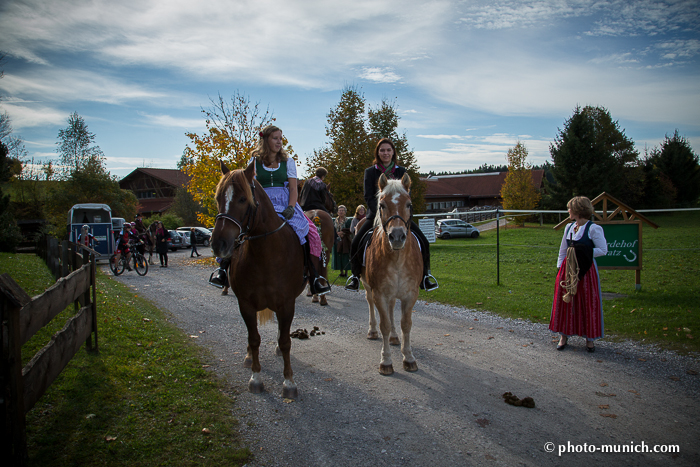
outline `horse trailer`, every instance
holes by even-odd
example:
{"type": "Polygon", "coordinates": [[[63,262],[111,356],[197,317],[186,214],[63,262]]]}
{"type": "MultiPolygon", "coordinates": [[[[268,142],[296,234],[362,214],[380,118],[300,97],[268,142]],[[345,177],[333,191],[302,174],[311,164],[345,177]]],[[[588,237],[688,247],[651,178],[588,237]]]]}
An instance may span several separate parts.
{"type": "Polygon", "coordinates": [[[86,204],[77,204],[72,207],[68,214],[68,239],[72,242],[77,243],[83,225],[87,225],[97,244],[94,246],[98,259],[108,259],[114,252],[114,237],[111,213],[111,207],[105,204],[88,203],[86,204]]]}

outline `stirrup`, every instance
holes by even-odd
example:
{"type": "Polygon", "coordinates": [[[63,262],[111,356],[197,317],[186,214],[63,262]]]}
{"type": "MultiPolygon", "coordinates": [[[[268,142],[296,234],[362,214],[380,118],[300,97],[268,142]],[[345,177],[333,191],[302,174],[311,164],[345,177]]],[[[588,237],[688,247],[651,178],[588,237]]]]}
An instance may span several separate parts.
{"type": "Polygon", "coordinates": [[[345,290],[353,291],[355,292],[359,292],[359,287],[360,283],[359,278],[354,275],[351,275],[347,280],[345,286],[345,290]]]}
{"type": "Polygon", "coordinates": [[[422,288],[427,291],[431,291],[435,290],[439,288],[439,286],[436,279],[432,274],[428,273],[424,277],[421,282],[421,288],[422,288]],[[433,282],[431,283],[430,279],[431,280],[432,278],[433,282]]]}
{"type": "Polygon", "coordinates": [[[218,288],[224,288],[225,286],[226,273],[223,269],[219,268],[211,273],[208,283],[218,288]],[[219,277],[223,274],[223,278],[219,277]],[[216,274],[216,277],[213,276],[216,274]]]}
{"type": "Polygon", "coordinates": [[[312,294],[321,296],[326,294],[330,292],[331,290],[330,284],[326,278],[322,276],[318,276],[311,282],[310,280],[310,287],[312,294]],[[324,286],[317,282],[322,279],[325,280],[328,285],[324,286]]]}

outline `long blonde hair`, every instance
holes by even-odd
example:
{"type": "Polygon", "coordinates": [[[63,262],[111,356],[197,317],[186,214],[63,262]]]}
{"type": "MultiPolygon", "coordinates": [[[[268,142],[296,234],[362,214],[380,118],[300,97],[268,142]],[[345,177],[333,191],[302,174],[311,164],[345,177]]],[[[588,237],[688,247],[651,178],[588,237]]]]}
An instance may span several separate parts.
{"type": "Polygon", "coordinates": [[[257,146],[252,152],[253,156],[267,166],[271,165],[275,162],[279,162],[288,160],[288,155],[283,147],[277,154],[273,154],[268,143],[268,137],[273,133],[277,131],[282,132],[282,130],[276,126],[272,125],[268,125],[262,129],[259,134],[260,137],[258,141],[257,146]]]}

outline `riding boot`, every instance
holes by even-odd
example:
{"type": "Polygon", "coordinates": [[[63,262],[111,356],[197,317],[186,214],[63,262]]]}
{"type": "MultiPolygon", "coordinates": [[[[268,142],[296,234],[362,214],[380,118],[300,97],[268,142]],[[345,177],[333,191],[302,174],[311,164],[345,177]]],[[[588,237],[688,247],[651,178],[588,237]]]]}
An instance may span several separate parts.
{"type": "Polygon", "coordinates": [[[420,283],[420,288],[429,291],[435,290],[439,287],[436,278],[431,274],[430,267],[430,259],[429,244],[422,233],[416,235],[420,243],[422,259],[423,259],[423,277],[420,283]]]}
{"type": "Polygon", "coordinates": [[[310,288],[313,295],[324,295],[330,292],[331,289],[326,278],[323,277],[318,274],[315,265],[319,259],[310,254],[310,248],[308,240],[303,246],[306,255],[307,271],[307,276],[310,288]],[[325,285],[320,281],[325,281],[326,285],[325,285]]]}

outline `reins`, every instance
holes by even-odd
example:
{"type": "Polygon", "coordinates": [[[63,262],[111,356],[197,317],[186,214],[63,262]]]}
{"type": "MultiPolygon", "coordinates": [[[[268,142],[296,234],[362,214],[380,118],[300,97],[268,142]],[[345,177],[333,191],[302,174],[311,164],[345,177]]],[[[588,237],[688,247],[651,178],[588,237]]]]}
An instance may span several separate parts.
{"type": "Polygon", "coordinates": [[[215,218],[215,222],[220,219],[232,221],[239,229],[239,234],[235,240],[235,245],[234,249],[239,247],[247,241],[264,238],[281,230],[287,222],[287,220],[283,220],[282,224],[273,230],[262,234],[251,236],[248,233],[253,227],[259,204],[255,195],[255,186],[253,182],[250,186],[255,206],[254,210],[250,203],[243,218],[248,217],[248,223],[244,230],[241,222],[227,213],[219,213],[215,218]]]}
{"type": "MultiPolygon", "coordinates": [[[[395,219],[400,219],[404,224],[406,228],[410,231],[410,227],[412,220],[413,215],[412,204],[409,206],[410,211],[410,215],[408,220],[404,220],[401,216],[397,214],[389,217],[386,221],[382,223],[382,228],[385,234],[388,235],[386,228],[389,222],[395,219]]],[[[380,211],[385,208],[380,205],[378,207],[380,211]]],[[[380,215],[381,217],[381,213],[377,213],[380,215]]]]}

